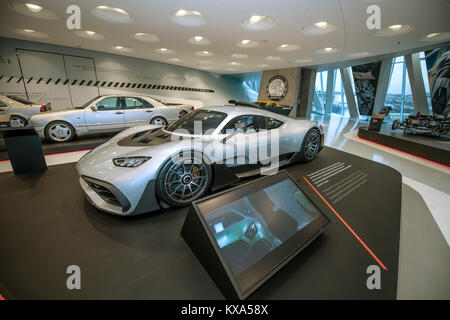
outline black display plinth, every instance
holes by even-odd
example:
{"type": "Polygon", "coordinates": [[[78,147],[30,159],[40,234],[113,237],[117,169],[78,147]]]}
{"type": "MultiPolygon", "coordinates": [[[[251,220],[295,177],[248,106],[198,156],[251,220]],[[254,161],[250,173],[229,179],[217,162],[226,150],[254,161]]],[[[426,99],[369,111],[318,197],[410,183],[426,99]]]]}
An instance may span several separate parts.
{"type": "Polygon", "coordinates": [[[2,128],[1,131],[13,170],[15,174],[37,173],[45,171],[47,168],[41,145],[39,136],[34,129],[26,129],[2,128]]]}

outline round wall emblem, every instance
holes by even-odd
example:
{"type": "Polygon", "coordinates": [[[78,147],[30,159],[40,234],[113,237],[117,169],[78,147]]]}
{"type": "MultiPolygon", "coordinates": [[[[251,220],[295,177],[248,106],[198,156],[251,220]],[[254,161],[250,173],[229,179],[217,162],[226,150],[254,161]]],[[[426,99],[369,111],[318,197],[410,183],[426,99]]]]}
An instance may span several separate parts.
{"type": "Polygon", "coordinates": [[[288,91],[288,82],[286,78],[280,75],[276,75],[278,76],[273,76],[269,81],[266,88],[266,92],[269,99],[274,100],[279,100],[283,99],[286,95],[288,91]]]}

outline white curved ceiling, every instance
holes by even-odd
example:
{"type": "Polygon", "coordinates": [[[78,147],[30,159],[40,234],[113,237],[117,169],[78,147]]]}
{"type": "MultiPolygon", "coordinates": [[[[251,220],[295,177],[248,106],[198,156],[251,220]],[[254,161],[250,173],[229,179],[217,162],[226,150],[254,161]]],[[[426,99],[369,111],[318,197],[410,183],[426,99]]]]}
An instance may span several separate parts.
{"type": "Polygon", "coordinates": [[[0,36],[114,53],[196,68],[200,68],[205,57],[200,56],[195,52],[207,51],[213,54],[207,57],[209,70],[220,73],[239,73],[261,70],[261,65],[268,65],[263,69],[271,69],[334,63],[357,58],[375,56],[408,50],[450,40],[449,37],[436,37],[429,42],[419,41],[431,33],[450,33],[450,0],[444,0],[249,0],[245,1],[239,0],[166,0],[162,1],[146,0],[111,1],[91,0],[72,1],[60,0],[30,0],[17,2],[26,2],[39,5],[57,14],[58,19],[46,19],[38,18],[29,12],[25,15],[11,9],[10,1],[0,1],[0,36]],[[373,4],[380,6],[382,27],[401,24],[411,26],[412,31],[405,33],[399,32],[387,37],[376,36],[377,31],[366,28],[367,7],[373,4]],[[66,29],[67,7],[75,3],[81,7],[81,26],[83,31],[93,31],[100,34],[101,41],[78,36],[75,31],[66,29]],[[122,9],[130,14],[130,22],[106,21],[93,14],[92,9],[101,4],[122,9]],[[196,26],[179,25],[173,21],[173,13],[179,9],[192,10],[203,14],[207,22],[196,26]],[[275,20],[268,29],[250,30],[242,25],[243,20],[253,15],[269,16],[275,20]],[[303,28],[320,21],[326,21],[333,26],[333,31],[324,34],[309,35],[302,32],[303,28]],[[156,35],[159,41],[140,41],[134,37],[136,33],[145,33],[156,35]],[[259,46],[255,48],[243,48],[235,45],[245,39],[259,41],[259,46]],[[207,39],[206,44],[196,45],[187,39],[200,36],[207,39]],[[296,50],[276,50],[283,44],[293,45],[296,50]],[[31,29],[44,37],[37,37],[22,29],[31,29]],[[248,55],[246,59],[231,58],[233,54],[248,55]],[[118,50],[117,46],[128,49],[123,51],[118,50]],[[275,56],[282,58],[276,60],[268,58],[275,56]],[[329,52],[323,48],[332,48],[329,52]]]}

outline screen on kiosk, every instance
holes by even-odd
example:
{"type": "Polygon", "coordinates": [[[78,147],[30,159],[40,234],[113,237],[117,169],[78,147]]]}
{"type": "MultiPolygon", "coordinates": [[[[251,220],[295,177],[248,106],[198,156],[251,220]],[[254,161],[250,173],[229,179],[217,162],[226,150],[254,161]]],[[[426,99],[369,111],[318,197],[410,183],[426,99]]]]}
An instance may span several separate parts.
{"type": "Polygon", "coordinates": [[[254,190],[250,193],[240,193],[241,197],[236,198],[225,204],[202,213],[212,235],[224,259],[231,269],[240,286],[239,278],[255,265],[276,250],[292,237],[321,215],[317,208],[293,182],[287,175],[286,179],[258,190],[254,190]]]}

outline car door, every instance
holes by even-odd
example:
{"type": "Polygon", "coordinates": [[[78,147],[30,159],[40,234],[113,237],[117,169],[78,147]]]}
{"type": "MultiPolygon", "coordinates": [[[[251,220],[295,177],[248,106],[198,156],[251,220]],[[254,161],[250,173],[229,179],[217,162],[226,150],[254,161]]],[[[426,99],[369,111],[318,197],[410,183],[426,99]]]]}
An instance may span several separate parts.
{"type": "Polygon", "coordinates": [[[124,115],[124,111],[122,107],[122,102],[121,97],[105,97],[90,107],[86,108],[85,115],[85,120],[87,127],[89,131],[118,131],[125,128],[124,115]]]}
{"type": "Polygon", "coordinates": [[[124,100],[124,119],[126,127],[131,127],[137,125],[148,124],[151,118],[153,117],[155,109],[154,106],[144,99],[139,97],[128,96],[123,98],[124,100]]]}
{"type": "Polygon", "coordinates": [[[258,165],[260,159],[259,156],[259,149],[265,145],[267,145],[267,141],[259,139],[259,132],[265,128],[265,118],[258,115],[241,115],[230,120],[225,126],[222,131],[222,134],[228,134],[228,137],[224,143],[225,145],[226,160],[227,164],[234,162],[237,166],[244,165],[258,165]]]}

